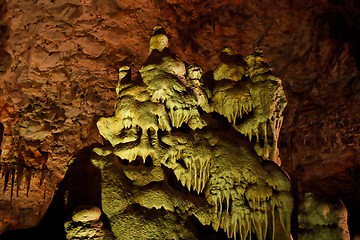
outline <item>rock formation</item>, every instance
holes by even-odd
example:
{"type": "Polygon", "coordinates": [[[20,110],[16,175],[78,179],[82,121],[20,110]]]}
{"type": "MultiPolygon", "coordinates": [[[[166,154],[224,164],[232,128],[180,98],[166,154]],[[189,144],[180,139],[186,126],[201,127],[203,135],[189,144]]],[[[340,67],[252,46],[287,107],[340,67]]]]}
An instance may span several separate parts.
{"type": "Polygon", "coordinates": [[[101,230],[103,223],[100,221],[101,211],[99,208],[92,206],[79,206],[77,210],[73,213],[72,220],[65,223],[66,239],[94,239],[99,240],[103,239],[104,235],[101,230]]]}
{"type": "MultiPolygon", "coordinates": [[[[36,0],[30,1],[0,0],[0,234],[6,231],[0,238],[9,239],[44,239],[65,238],[64,222],[70,221],[74,210],[81,205],[101,206],[101,171],[89,162],[93,147],[111,151],[112,144],[105,146],[96,124],[100,117],[112,117],[118,93],[127,94],[122,88],[139,84],[139,92],[145,82],[136,82],[138,70],[144,78],[151,79],[152,73],[161,74],[157,62],[142,63],[154,49],[148,46],[149,36],[157,24],[164,26],[171,41],[171,48],[185,64],[185,69],[175,60],[169,66],[179,66],[170,74],[179,79],[174,89],[152,83],[152,91],[157,93],[151,101],[167,101],[171,106],[172,120],[164,121],[160,132],[172,132],[176,129],[199,132],[216,125],[225,125],[249,144],[262,159],[272,159],[279,164],[291,177],[294,212],[291,231],[296,240],[298,229],[297,214],[302,195],[312,191],[325,202],[341,199],[347,209],[350,234],[352,238],[360,235],[359,222],[360,207],[359,162],[359,92],[360,6],[357,0],[286,1],[194,0],[144,0],[138,1],[120,0],[36,0]],[[248,105],[256,101],[256,85],[267,85],[267,99],[277,99],[277,105],[268,105],[265,109],[248,105]],[[276,135],[277,123],[281,123],[281,115],[269,115],[275,109],[282,111],[285,103],[280,95],[273,95],[279,90],[276,78],[270,77],[268,73],[281,77],[287,100],[280,135],[276,135]],[[255,112],[258,120],[245,123],[249,128],[240,127],[240,115],[250,119],[255,112]],[[215,102],[229,105],[234,104],[235,111],[227,111],[219,106],[214,114],[215,102]],[[247,85],[240,79],[252,79],[252,83],[247,85]],[[186,103],[188,107],[178,110],[174,108],[186,103]],[[280,121],[264,122],[273,117],[280,121]],[[268,66],[263,60],[263,52],[268,60],[268,66]],[[180,115],[182,111],[188,114],[188,119],[180,115]],[[117,73],[122,80],[118,86],[117,73]],[[265,77],[274,81],[261,81],[265,77]],[[182,123],[181,128],[172,127],[182,123]],[[195,109],[201,109],[198,116],[195,109]]],[[[139,187],[155,182],[168,181],[161,178],[159,167],[147,172],[151,177],[139,179],[137,171],[128,166],[123,177],[139,187]]],[[[189,171],[174,170],[196,193],[205,194],[204,182],[185,181],[193,175],[193,166],[209,167],[197,158],[189,171]]],[[[200,224],[197,218],[191,215],[190,220],[206,239],[223,237],[221,228],[215,233],[213,226],[200,224]]],[[[169,47],[162,30],[158,28],[151,44],[159,42],[161,50],[169,47]]],[[[127,136],[113,137],[115,146],[133,138],[136,133],[130,132],[127,136]]],[[[170,138],[173,148],[184,148],[181,135],[174,140],[170,138]]],[[[163,116],[162,110],[152,105],[154,114],[145,117],[151,122],[152,116],[163,116]]],[[[196,148],[204,135],[194,135],[191,148],[196,148]]],[[[103,229],[111,229],[106,215],[102,214],[103,229]]],[[[151,165],[153,160],[148,157],[145,166],[151,165]]],[[[156,132],[150,127],[149,136],[156,132]]],[[[141,152],[145,145],[136,147],[141,152]]],[[[131,123],[141,120],[134,118],[131,123]]]]}
{"type": "Polygon", "coordinates": [[[102,206],[116,239],[193,239],[199,237],[197,232],[185,226],[186,221],[193,215],[202,225],[210,225],[217,231],[222,228],[230,239],[290,239],[290,220],[293,202],[290,192],[290,181],[285,173],[272,161],[277,151],[277,141],[282,121],[282,114],[286,101],[280,79],[273,76],[258,51],[247,57],[249,64],[239,55],[231,55],[226,52],[228,58],[236,61],[224,60],[214,72],[213,77],[203,84],[200,67],[189,66],[187,70],[184,63],[168,48],[168,40],[161,27],[156,27],[150,41],[150,55],[140,70],[140,75],[132,81],[129,67],[120,67],[114,116],[100,118],[97,124],[101,135],[110,142],[110,146],[93,149],[92,163],[101,169],[102,206]],[[186,189],[188,194],[177,192],[182,188],[186,189]]]}
{"type": "Polygon", "coordinates": [[[315,196],[311,193],[306,193],[301,204],[299,208],[298,220],[299,224],[299,233],[298,237],[300,240],[323,239],[350,239],[347,223],[347,213],[346,209],[341,201],[326,201],[322,200],[315,196]]]}

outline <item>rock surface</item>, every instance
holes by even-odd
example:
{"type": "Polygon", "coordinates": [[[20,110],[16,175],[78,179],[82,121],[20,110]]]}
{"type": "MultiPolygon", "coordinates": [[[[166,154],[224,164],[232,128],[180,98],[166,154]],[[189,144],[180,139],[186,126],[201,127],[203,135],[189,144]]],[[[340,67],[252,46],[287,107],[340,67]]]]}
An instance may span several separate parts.
{"type": "Polygon", "coordinates": [[[105,234],[102,231],[103,223],[99,220],[101,215],[101,210],[95,206],[79,206],[74,212],[71,220],[64,223],[66,234],[66,239],[72,239],[76,240],[83,239],[91,239],[102,240],[105,234]]]}
{"type": "Polygon", "coordinates": [[[155,25],[160,24],[168,31],[173,51],[190,64],[196,62],[204,72],[214,69],[218,61],[218,54],[225,45],[247,56],[258,46],[262,48],[274,73],[282,79],[288,102],[279,141],[282,165],[289,173],[299,192],[315,191],[326,197],[339,196],[349,211],[349,226],[352,233],[358,232],[358,217],[360,213],[359,154],[360,111],[359,56],[359,18],[360,9],[359,2],[355,0],[336,1],[324,0],[317,2],[305,1],[272,1],[252,2],[248,1],[152,0],[131,1],[93,0],[36,0],[30,1],[0,0],[0,110],[1,160],[0,164],[3,175],[0,181],[6,188],[5,194],[0,194],[1,207],[0,232],[10,229],[28,228],[37,224],[49,205],[57,185],[64,176],[70,159],[81,149],[92,144],[103,142],[95,124],[100,117],[112,115],[116,95],[117,73],[119,66],[128,65],[137,71],[149,52],[148,39],[155,25]],[[9,209],[12,185],[13,198],[9,209]],[[13,194],[18,186],[20,195],[13,194]],[[28,181],[30,191],[26,197],[28,181]]]}
{"type": "Polygon", "coordinates": [[[311,193],[305,193],[305,194],[299,208],[298,220],[299,224],[299,230],[298,239],[301,240],[344,239],[350,239],[347,222],[347,212],[345,207],[341,201],[326,201],[322,200],[315,196],[311,193]]]}
{"type": "Polygon", "coordinates": [[[290,179],[273,161],[279,163],[277,141],[282,121],[282,114],[286,101],[280,79],[274,76],[265,61],[259,50],[245,58],[247,62],[239,55],[224,51],[220,63],[221,71],[214,71],[213,75],[203,80],[200,67],[189,66],[186,70],[185,64],[172,52],[164,29],[157,25],[150,40],[150,54],[140,69],[140,76],[134,79],[130,79],[131,69],[127,67],[120,67],[115,113],[110,117],[101,117],[97,123],[101,135],[109,142],[103,147],[95,148],[90,161],[101,170],[101,203],[115,237],[119,239],[196,239],[204,237],[194,225],[195,220],[199,222],[201,227],[211,226],[215,232],[224,231],[229,238],[245,240],[254,237],[258,239],[290,239],[290,222],[293,205],[293,200],[290,194],[290,179]],[[146,177],[147,183],[138,180],[146,177]],[[133,170],[130,177],[128,169],[133,170]],[[189,194],[184,193],[181,189],[185,189],[189,194]]]}

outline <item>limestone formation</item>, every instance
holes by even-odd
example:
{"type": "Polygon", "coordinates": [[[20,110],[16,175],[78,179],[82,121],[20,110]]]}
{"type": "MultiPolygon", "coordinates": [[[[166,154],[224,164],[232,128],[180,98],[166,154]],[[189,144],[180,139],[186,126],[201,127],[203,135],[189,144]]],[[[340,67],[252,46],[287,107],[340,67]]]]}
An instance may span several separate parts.
{"type": "MultiPolygon", "coordinates": [[[[341,198],[349,211],[349,226],[352,236],[360,235],[358,220],[360,212],[359,156],[360,150],[360,113],[358,105],[360,98],[360,43],[360,5],[358,0],[289,1],[285,0],[274,1],[150,0],[133,1],[93,0],[52,0],[20,1],[0,0],[0,140],[1,144],[0,211],[0,233],[4,232],[4,240],[7,231],[31,228],[38,225],[57,191],[59,182],[67,175],[68,161],[84,149],[104,142],[95,125],[99,117],[112,115],[116,98],[117,71],[120,66],[131,66],[133,76],[124,74],[120,87],[127,87],[129,79],[134,78],[149,53],[148,36],[155,24],[161,23],[167,29],[172,49],[186,62],[184,70],[189,71],[194,62],[200,65],[204,75],[199,83],[205,91],[211,113],[213,86],[228,80],[238,83],[252,77],[236,66],[242,61],[227,56],[232,54],[223,53],[219,61],[219,53],[224,46],[232,47],[233,54],[242,53],[245,57],[251,54],[256,46],[261,46],[274,74],[282,79],[288,102],[279,141],[279,148],[283,167],[296,182],[300,182],[303,190],[341,198]],[[220,62],[234,66],[235,71],[224,79],[211,83],[213,72],[220,62]],[[242,81],[233,81],[232,77],[238,80],[242,73],[242,81]]],[[[144,186],[153,180],[160,181],[161,166],[153,169],[146,167],[128,165],[124,173],[133,185],[144,186]],[[136,174],[139,167],[141,173],[149,172],[150,176],[136,174]]],[[[259,135],[259,155],[264,149],[259,135]]],[[[159,41],[167,36],[158,30],[159,41]]],[[[264,71],[255,70],[260,75],[266,75],[264,71]]],[[[122,69],[120,73],[130,73],[127,69],[122,69]]],[[[198,92],[190,86],[189,92],[198,92]]],[[[202,98],[195,95],[198,104],[202,98]]],[[[220,119],[219,115],[213,114],[213,118],[220,119]]],[[[74,187],[73,180],[67,183],[74,187]]],[[[220,122],[229,127],[225,120],[220,122]]]]}
{"type": "Polygon", "coordinates": [[[198,230],[188,227],[189,219],[197,221],[204,226],[211,225],[215,231],[224,231],[229,239],[290,239],[290,218],[293,206],[289,178],[272,160],[277,161],[277,140],[282,121],[282,112],[286,102],[280,80],[264,70],[262,57],[259,67],[251,61],[253,56],[249,56],[245,62],[240,55],[231,55],[229,48],[222,53],[221,62],[209,84],[203,84],[201,67],[192,64],[186,69],[185,65],[169,48],[169,42],[162,27],[156,27],[150,41],[150,55],[140,70],[140,75],[132,80],[129,66],[120,67],[114,116],[101,118],[97,123],[100,133],[110,143],[101,148],[95,148],[91,158],[94,165],[101,169],[102,183],[102,209],[107,216],[112,230],[117,239],[195,239],[198,235],[198,230]]]}
{"type": "Polygon", "coordinates": [[[328,239],[349,240],[350,238],[349,232],[347,224],[347,211],[345,207],[341,201],[325,201],[316,196],[312,193],[306,193],[300,206],[298,216],[299,227],[298,240],[326,240],[328,239]]]}
{"type": "Polygon", "coordinates": [[[287,103],[280,79],[276,77],[272,74],[271,69],[266,63],[261,51],[257,48],[253,54],[246,57],[246,62],[242,59],[241,55],[234,55],[228,48],[222,54],[224,59],[214,72],[214,79],[217,80],[212,99],[214,108],[218,112],[227,118],[229,122],[233,124],[234,128],[249,138],[249,140],[255,142],[255,149],[260,156],[264,159],[270,159],[280,164],[278,149],[277,145],[281,126],[282,126],[283,118],[282,114],[287,103]]]}
{"type": "Polygon", "coordinates": [[[65,222],[64,226],[66,233],[66,239],[69,240],[91,239],[102,240],[104,235],[101,229],[102,229],[103,224],[100,219],[101,211],[100,209],[94,206],[79,206],[77,210],[73,212],[72,220],[65,222]]]}

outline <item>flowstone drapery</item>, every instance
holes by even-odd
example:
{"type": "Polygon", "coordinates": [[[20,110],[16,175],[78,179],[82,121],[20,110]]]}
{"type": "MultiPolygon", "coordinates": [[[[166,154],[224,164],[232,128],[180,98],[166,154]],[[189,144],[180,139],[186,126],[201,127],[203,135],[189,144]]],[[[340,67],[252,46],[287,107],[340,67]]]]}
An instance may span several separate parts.
{"type": "Polygon", "coordinates": [[[122,66],[119,71],[119,83],[116,89],[117,97],[114,116],[99,119],[97,125],[100,133],[110,143],[102,148],[96,148],[92,157],[92,162],[101,169],[102,181],[102,209],[109,219],[111,229],[117,239],[195,239],[200,233],[192,226],[197,222],[204,226],[210,225],[217,231],[225,231],[228,238],[241,239],[290,239],[290,217],[292,209],[292,199],[290,195],[290,182],[287,175],[274,162],[279,163],[277,145],[277,141],[282,121],[282,114],[286,101],[280,80],[272,75],[259,50],[243,59],[241,55],[234,54],[226,47],[220,57],[221,62],[213,72],[213,77],[203,80],[201,68],[195,65],[186,66],[177,56],[170,51],[168,39],[161,27],[156,27],[150,42],[150,54],[140,71],[140,75],[132,80],[130,67],[122,66]]]}

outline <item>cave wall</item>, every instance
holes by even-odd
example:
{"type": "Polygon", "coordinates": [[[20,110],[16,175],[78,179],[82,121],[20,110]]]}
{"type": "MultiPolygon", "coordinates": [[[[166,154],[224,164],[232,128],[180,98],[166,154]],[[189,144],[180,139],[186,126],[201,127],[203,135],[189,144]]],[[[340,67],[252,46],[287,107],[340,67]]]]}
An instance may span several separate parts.
{"type": "Polygon", "coordinates": [[[33,226],[39,222],[53,196],[55,188],[66,172],[68,162],[84,147],[104,142],[95,125],[100,116],[110,116],[113,112],[118,67],[128,65],[137,71],[148,53],[148,38],[154,26],[160,24],[167,30],[174,51],[188,63],[198,63],[205,72],[216,67],[219,53],[224,46],[229,46],[236,52],[248,55],[258,46],[262,48],[274,73],[282,79],[288,102],[280,138],[280,155],[283,167],[291,176],[298,192],[315,191],[324,196],[342,198],[350,213],[350,231],[358,232],[356,216],[359,211],[359,118],[359,52],[359,1],[265,1],[261,3],[245,1],[157,1],[75,0],[70,1],[52,0],[14,1],[16,0],[0,1],[1,10],[0,27],[0,121],[4,127],[0,165],[4,176],[0,181],[6,191],[0,195],[3,215],[1,231],[33,226]],[[14,220],[21,215],[23,220],[14,220]],[[19,194],[14,193],[18,186],[19,194]]]}

